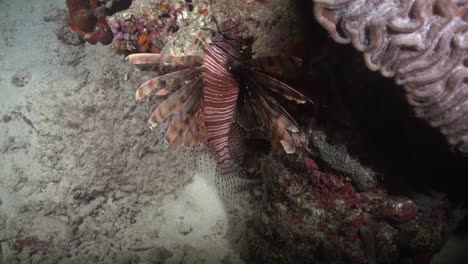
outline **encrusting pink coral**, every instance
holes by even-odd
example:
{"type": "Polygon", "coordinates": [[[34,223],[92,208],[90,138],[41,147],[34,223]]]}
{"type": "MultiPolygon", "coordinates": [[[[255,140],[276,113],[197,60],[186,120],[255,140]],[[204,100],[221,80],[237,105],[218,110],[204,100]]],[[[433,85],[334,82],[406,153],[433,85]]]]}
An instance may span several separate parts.
{"type": "Polygon", "coordinates": [[[404,87],[408,103],[412,106],[416,115],[425,120],[433,127],[439,128],[450,144],[463,154],[468,154],[468,88],[466,82],[468,75],[468,43],[467,39],[468,27],[466,5],[462,1],[440,0],[396,0],[392,1],[372,0],[314,0],[315,4],[314,9],[315,17],[322,26],[327,29],[335,41],[341,43],[351,43],[358,50],[364,53],[364,58],[368,68],[374,71],[379,70],[383,76],[395,78],[396,83],[404,87]]]}
{"type": "Polygon", "coordinates": [[[118,52],[136,52],[134,51],[143,52],[160,53],[164,45],[172,35],[172,33],[177,31],[180,28],[178,22],[188,14],[185,6],[177,8],[167,3],[165,4],[160,3],[153,8],[157,11],[164,12],[157,16],[150,12],[148,13],[128,16],[119,15],[109,19],[109,24],[114,36],[112,43],[113,49],[118,52]]]}

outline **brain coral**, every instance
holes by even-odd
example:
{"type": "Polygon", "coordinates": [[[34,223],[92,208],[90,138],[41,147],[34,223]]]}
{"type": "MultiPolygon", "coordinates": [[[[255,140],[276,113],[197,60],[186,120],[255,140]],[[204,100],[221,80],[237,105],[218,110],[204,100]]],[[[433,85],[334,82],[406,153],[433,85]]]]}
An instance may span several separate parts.
{"type": "Polygon", "coordinates": [[[468,154],[468,35],[468,7],[465,0],[314,0],[314,14],[319,23],[328,30],[334,40],[340,43],[351,43],[358,50],[364,53],[364,58],[368,68],[374,71],[379,70],[385,77],[394,77],[397,84],[403,85],[407,100],[417,116],[425,120],[432,126],[438,128],[447,139],[448,143],[464,154],[468,154]]]}

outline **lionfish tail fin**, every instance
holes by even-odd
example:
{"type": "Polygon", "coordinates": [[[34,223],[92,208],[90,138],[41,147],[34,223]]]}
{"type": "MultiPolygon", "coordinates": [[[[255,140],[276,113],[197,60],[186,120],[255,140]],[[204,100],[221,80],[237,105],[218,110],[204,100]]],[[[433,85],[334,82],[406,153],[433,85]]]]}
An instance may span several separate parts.
{"type": "Polygon", "coordinates": [[[255,183],[259,182],[255,180],[249,179],[247,173],[243,170],[241,166],[245,151],[245,147],[243,139],[245,138],[245,133],[243,129],[235,123],[232,123],[228,136],[228,145],[221,151],[217,152],[217,164],[215,176],[215,181],[218,192],[221,199],[224,203],[227,210],[229,211],[241,208],[248,208],[246,207],[250,202],[250,191],[255,183]]]}
{"type": "Polygon", "coordinates": [[[229,149],[230,155],[232,159],[232,162],[240,164],[245,153],[245,148],[244,139],[246,135],[245,131],[238,124],[234,122],[231,126],[229,133],[229,149]]]}
{"type": "Polygon", "coordinates": [[[252,179],[248,179],[245,172],[238,163],[218,163],[215,175],[215,182],[218,193],[225,206],[225,207],[228,212],[238,210],[247,210],[252,204],[252,197],[250,191],[253,187],[260,184],[260,181],[252,179]]]}
{"type": "Polygon", "coordinates": [[[190,144],[179,149],[177,152],[178,157],[182,160],[185,167],[190,168],[194,172],[204,174],[210,181],[210,182],[214,183],[214,177],[216,170],[217,164],[216,157],[214,154],[214,152],[205,141],[201,142],[193,142],[190,144]]]}

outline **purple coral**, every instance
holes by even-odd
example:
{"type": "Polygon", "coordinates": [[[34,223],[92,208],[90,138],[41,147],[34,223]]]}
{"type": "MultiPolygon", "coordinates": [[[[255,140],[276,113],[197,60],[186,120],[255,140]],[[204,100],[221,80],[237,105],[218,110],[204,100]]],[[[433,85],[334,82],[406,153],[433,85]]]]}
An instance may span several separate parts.
{"type": "Polygon", "coordinates": [[[414,110],[417,116],[425,120],[432,126],[440,129],[451,146],[455,146],[461,153],[468,154],[468,88],[465,81],[468,76],[468,57],[466,36],[468,29],[466,6],[464,2],[444,0],[401,0],[391,1],[369,0],[314,0],[315,4],[314,10],[316,19],[329,31],[333,39],[340,43],[351,43],[357,49],[363,52],[365,61],[370,70],[379,70],[385,77],[395,77],[396,83],[404,86],[407,100],[414,110]]]}

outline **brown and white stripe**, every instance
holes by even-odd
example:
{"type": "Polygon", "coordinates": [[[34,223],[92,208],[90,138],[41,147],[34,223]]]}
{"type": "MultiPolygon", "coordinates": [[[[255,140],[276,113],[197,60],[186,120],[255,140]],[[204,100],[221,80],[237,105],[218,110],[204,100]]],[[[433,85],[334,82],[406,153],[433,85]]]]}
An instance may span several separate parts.
{"type": "Polygon", "coordinates": [[[205,55],[202,67],[202,76],[204,84],[203,95],[203,111],[205,122],[207,140],[214,148],[217,155],[218,161],[221,165],[228,166],[233,162],[229,147],[230,142],[229,133],[235,119],[235,110],[239,92],[239,84],[232,72],[230,68],[231,62],[240,60],[240,40],[235,38],[225,38],[226,35],[219,35],[220,38],[215,37],[209,46],[205,51],[205,55]]]}

